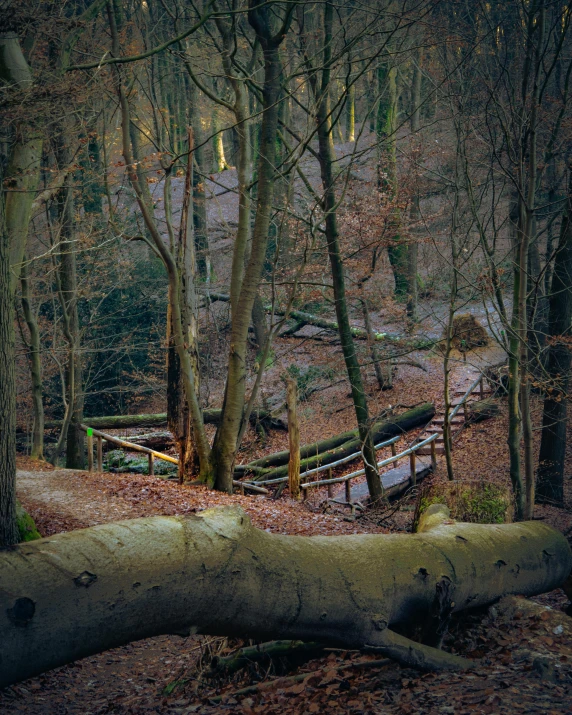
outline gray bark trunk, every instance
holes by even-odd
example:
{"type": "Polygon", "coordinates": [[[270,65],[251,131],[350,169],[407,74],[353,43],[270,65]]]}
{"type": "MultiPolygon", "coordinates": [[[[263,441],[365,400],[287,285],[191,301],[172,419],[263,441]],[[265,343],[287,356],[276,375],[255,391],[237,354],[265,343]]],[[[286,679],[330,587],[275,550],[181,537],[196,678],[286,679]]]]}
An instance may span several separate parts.
{"type": "Polygon", "coordinates": [[[0,552],[0,688],[71,661],[136,640],[163,634],[200,633],[266,640],[279,638],[321,642],[351,648],[371,646],[405,663],[421,667],[466,667],[472,663],[398,636],[390,627],[429,618],[439,584],[448,579],[456,611],[489,604],[506,594],[534,595],[560,586],[572,568],[571,550],[564,536],[540,521],[496,526],[454,523],[433,506],[428,509],[419,534],[306,537],[271,534],[253,527],[247,515],[240,508],[220,508],[185,517],[152,517],[114,523],[54,536],[0,552]]]}

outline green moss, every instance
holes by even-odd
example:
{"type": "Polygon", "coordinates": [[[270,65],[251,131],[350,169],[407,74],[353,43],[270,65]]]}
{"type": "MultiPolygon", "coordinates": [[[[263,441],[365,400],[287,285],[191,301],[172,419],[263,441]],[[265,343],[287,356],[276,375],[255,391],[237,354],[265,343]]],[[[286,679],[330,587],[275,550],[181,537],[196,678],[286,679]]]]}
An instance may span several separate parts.
{"type": "Polygon", "coordinates": [[[504,489],[493,484],[465,485],[457,484],[449,494],[446,488],[439,494],[432,494],[425,496],[420,499],[418,515],[421,515],[431,504],[440,503],[446,504],[451,511],[451,516],[458,521],[483,524],[506,523],[510,510],[510,504],[507,500],[506,493],[504,489]]]}
{"type": "Polygon", "coordinates": [[[17,522],[20,538],[20,542],[27,542],[42,538],[40,534],[37,530],[35,523],[31,516],[25,511],[19,502],[17,502],[16,513],[17,522]]]}

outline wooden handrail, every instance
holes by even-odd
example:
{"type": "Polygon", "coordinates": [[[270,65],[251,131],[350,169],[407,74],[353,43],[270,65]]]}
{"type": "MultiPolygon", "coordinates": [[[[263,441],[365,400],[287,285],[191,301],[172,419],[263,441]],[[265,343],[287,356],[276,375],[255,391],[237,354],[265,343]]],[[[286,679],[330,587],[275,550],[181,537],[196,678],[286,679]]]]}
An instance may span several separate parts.
{"type": "MultiPolygon", "coordinates": [[[[300,478],[308,476],[315,473],[328,470],[340,465],[354,460],[363,455],[361,451],[352,454],[337,461],[320,466],[307,471],[300,474],[300,478]]],[[[373,446],[376,451],[386,446],[390,446],[396,443],[401,438],[401,434],[391,439],[373,446]]],[[[258,481],[257,484],[267,485],[284,483],[288,481],[288,477],[281,477],[275,479],[258,481]]]]}
{"type": "MultiPolygon", "coordinates": [[[[171,463],[176,465],[180,464],[178,459],[143,446],[122,440],[116,437],[81,424],[80,429],[98,438],[98,466],[102,472],[102,459],[100,445],[100,441],[104,439],[109,442],[119,446],[130,451],[142,452],[149,456],[149,474],[153,476],[152,461],[154,457],[171,463]]],[[[252,485],[235,480],[233,480],[233,485],[239,487],[243,491],[247,489],[254,492],[262,494],[269,494],[269,491],[257,485],[252,485]]],[[[90,450],[88,447],[88,460],[91,472],[93,468],[93,452],[91,452],[91,459],[89,459],[90,450]]]]}
{"type": "Polygon", "coordinates": [[[483,378],[482,372],[477,379],[471,385],[461,399],[458,404],[451,413],[449,418],[449,422],[455,417],[468,398],[483,378]]]}
{"type": "MultiPolygon", "coordinates": [[[[414,453],[422,447],[436,440],[439,434],[435,432],[433,435],[398,454],[381,461],[377,465],[378,469],[395,462],[402,458],[414,453]]],[[[341,477],[324,480],[320,480],[315,482],[309,482],[301,485],[301,489],[306,489],[314,487],[346,482],[352,479],[365,474],[365,468],[341,477]]]]}
{"type": "Polygon", "coordinates": [[[178,465],[179,461],[178,459],[143,446],[128,442],[111,435],[99,431],[93,428],[90,428],[85,425],[81,424],[79,428],[86,432],[90,429],[93,436],[104,439],[110,443],[115,444],[131,451],[141,452],[159,459],[178,465]]]}

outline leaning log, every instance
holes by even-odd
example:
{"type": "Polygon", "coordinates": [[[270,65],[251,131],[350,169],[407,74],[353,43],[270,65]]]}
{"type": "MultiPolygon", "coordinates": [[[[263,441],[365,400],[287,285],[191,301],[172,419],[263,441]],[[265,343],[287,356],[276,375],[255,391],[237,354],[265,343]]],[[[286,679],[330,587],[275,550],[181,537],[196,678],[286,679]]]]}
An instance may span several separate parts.
{"type": "MultiPolygon", "coordinates": [[[[292,335],[306,325],[309,325],[338,333],[339,327],[337,322],[303,311],[293,309],[286,311],[275,306],[265,306],[266,312],[282,317],[286,316],[295,321],[293,328],[282,333],[281,337],[292,335]]],[[[436,340],[410,338],[395,334],[372,331],[371,336],[366,329],[354,326],[350,328],[353,337],[362,340],[367,340],[371,338],[375,341],[390,343],[396,346],[405,346],[412,350],[425,350],[434,346],[436,340]]],[[[227,294],[209,291],[204,297],[205,302],[229,302],[231,297],[227,294]]]]}
{"type": "MultiPolygon", "coordinates": [[[[114,429],[158,426],[167,426],[167,413],[153,413],[151,414],[107,416],[84,418],[84,425],[98,429],[114,429]]],[[[285,421],[273,415],[269,410],[253,410],[249,422],[254,425],[259,422],[269,427],[277,429],[288,429],[285,421]]],[[[221,409],[210,408],[202,411],[205,424],[218,424],[222,413],[221,409]]],[[[45,428],[54,428],[61,427],[61,420],[45,421],[45,428]]]]}
{"type": "Polygon", "coordinates": [[[245,512],[235,506],[208,510],[199,514],[174,517],[158,516],[107,524],[54,536],[0,551],[0,688],[55,667],[139,639],[161,635],[199,633],[261,639],[296,639],[352,648],[368,648],[408,664],[425,668],[466,667],[468,661],[413,642],[390,628],[426,619],[433,609],[438,585],[448,578],[454,611],[489,604],[506,594],[534,595],[557,588],[571,572],[571,550],[564,536],[541,521],[502,525],[457,524],[432,506],[421,534],[290,537],[254,528],[245,512]]]}
{"type": "MultiPolygon", "coordinates": [[[[300,452],[300,470],[305,471],[320,466],[325,466],[352,454],[360,451],[361,443],[356,429],[348,431],[325,440],[301,447],[300,452]]],[[[426,424],[431,420],[435,413],[434,406],[430,403],[424,403],[399,415],[374,424],[371,429],[374,443],[378,443],[426,424]]],[[[256,479],[273,479],[285,476],[288,472],[289,451],[285,450],[259,459],[247,464],[235,468],[236,473],[242,475],[251,473],[255,475],[256,479]]]]}

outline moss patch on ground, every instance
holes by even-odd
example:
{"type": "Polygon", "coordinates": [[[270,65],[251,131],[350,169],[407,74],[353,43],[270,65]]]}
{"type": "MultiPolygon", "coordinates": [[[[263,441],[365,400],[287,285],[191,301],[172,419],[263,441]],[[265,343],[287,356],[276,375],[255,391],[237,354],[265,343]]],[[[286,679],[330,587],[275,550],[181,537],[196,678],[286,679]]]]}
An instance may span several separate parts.
{"type": "Polygon", "coordinates": [[[16,511],[17,524],[20,537],[20,542],[27,542],[42,538],[36,527],[35,523],[31,516],[27,513],[19,502],[17,502],[16,511]]]}
{"type": "Polygon", "coordinates": [[[512,492],[506,487],[486,482],[482,480],[474,481],[456,481],[432,484],[422,491],[418,501],[415,518],[416,526],[420,516],[431,504],[439,503],[444,504],[450,509],[451,517],[458,521],[471,523],[488,524],[510,523],[513,519],[514,510],[512,492]]]}

